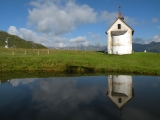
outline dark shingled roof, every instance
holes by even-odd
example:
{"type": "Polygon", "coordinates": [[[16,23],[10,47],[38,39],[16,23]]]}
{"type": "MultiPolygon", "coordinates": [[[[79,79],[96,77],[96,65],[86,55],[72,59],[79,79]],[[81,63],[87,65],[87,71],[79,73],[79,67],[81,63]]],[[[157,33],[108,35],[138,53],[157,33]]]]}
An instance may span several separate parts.
{"type": "Polygon", "coordinates": [[[124,35],[127,31],[111,31],[111,34],[114,36],[124,35]]]}

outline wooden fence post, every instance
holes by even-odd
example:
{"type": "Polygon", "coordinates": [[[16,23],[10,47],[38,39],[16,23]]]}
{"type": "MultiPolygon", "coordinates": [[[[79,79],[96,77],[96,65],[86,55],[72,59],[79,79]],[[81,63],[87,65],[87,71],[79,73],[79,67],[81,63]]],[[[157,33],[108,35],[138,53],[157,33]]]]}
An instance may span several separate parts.
{"type": "Polygon", "coordinates": [[[12,50],[12,55],[14,55],[14,50],[12,50]]]}
{"type": "Polygon", "coordinates": [[[38,51],[38,57],[39,55],[39,49],[38,51]]]}
{"type": "Polygon", "coordinates": [[[48,50],[48,55],[49,53],[49,48],[48,50]]]}
{"type": "Polygon", "coordinates": [[[26,54],[26,49],[25,51],[25,56],[26,54]]]}

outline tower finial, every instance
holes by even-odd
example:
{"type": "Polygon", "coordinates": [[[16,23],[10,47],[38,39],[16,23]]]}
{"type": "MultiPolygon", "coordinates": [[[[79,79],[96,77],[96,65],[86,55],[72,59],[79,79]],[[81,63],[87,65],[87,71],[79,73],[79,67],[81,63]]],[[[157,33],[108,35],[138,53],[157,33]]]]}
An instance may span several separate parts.
{"type": "Polygon", "coordinates": [[[118,18],[119,18],[123,20],[124,20],[124,16],[123,18],[120,8],[121,10],[121,6],[119,4],[119,11],[118,18]]]}
{"type": "Polygon", "coordinates": [[[119,4],[119,12],[120,14],[120,10],[121,6],[119,4]]]}

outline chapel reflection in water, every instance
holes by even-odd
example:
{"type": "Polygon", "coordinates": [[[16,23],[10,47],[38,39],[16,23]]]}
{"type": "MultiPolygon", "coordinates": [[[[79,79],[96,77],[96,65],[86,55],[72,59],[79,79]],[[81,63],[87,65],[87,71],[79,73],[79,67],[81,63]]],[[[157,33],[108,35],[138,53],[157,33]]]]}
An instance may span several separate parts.
{"type": "Polygon", "coordinates": [[[121,108],[134,97],[134,91],[132,87],[132,78],[131,76],[123,75],[117,75],[119,76],[113,75],[109,75],[108,78],[108,90],[106,95],[114,102],[119,109],[123,109],[121,108]]]}

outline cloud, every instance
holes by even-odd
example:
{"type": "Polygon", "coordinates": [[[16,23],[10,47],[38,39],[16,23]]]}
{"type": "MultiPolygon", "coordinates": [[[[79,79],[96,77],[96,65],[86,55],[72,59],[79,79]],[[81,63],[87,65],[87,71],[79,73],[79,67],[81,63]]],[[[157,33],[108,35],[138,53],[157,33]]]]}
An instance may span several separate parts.
{"type": "Polygon", "coordinates": [[[36,32],[34,32],[31,30],[24,28],[17,29],[15,26],[11,26],[8,30],[8,33],[11,34],[19,36],[19,37],[28,41],[32,41],[36,43],[39,43],[48,47],[65,47],[72,46],[70,47],[82,46],[80,45],[85,46],[87,46],[92,44],[97,45],[102,45],[100,41],[101,40],[101,36],[98,34],[94,34],[90,32],[89,34],[90,34],[91,41],[87,40],[87,37],[85,36],[79,36],[75,38],[67,38],[59,36],[56,36],[52,34],[45,34],[41,33],[39,34],[36,32]]]}
{"type": "Polygon", "coordinates": [[[145,41],[146,44],[148,44],[152,42],[160,42],[160,35],[155,35],[154,37],[150,39],[145,41]]]}
{"type": "Polygon", "coordinates": [[[146,44],[146,41],[144,39],[140,38],[136,37],[138,38],[133,38],[132,42],[135,43],[146,44]]]}
{"type": "Polygon", "coordinates": [[[87,41],[86,37],[82,37],[80,36],[76,38],[69,38],[63,37],[66,33],[70,32],[76,29],[78,26],[87,24],[94,23],[97,21],[97,14],[94,10],[94,9],[85,4],[83,5],[77,5],[74,0],[36,0],[30,2],[31,8],[27,10],[29,14],[27,23],[31,29],[22,28],[18,29],[14,26],[10,26],[9,30],[8,28],[8,33],[14,35],[16,35],[26,40],[32,41],[36,43],[42,44],[48,47],[65,47],[71,45],[75,46],[80,45],[86,45],[90,44],[87,41]]]}
{"type": "Polygon", "coordinates": [[[149,41],[154,42],[152,41],[156,42],[160,42],[160,35],[156,35],[149,41]]]}
{"type": "Polygon", "coordinates": [[[38,36],[37,33],[34,32],[25,28],[20,28],[19,33],[20,33],[19,36],[24,39],[27,40],[32,40],[34,42],[43,44],[44,43],[48,40],[47,39],[46,37],[38,36]]]}
{"type": "Polygon", "coordinates": [[[107,11],[102,11],[100,14],[100,21],[106,21],[108,25],[109,24],[114,24],[112,23],[116,20],[118,13],[117,12],[113,12],[111,13],[107,11]]]}
{"type": "Polygon", "coordinates": [[[100,40],[101,38],[102,37],[98,34],[93,34],[92,33],[91,38],[95,40],[100,40]]]}
{"type": "Polygon", "coordinates": [[[125,18],[124,16],[124,20],[127,24],[132,25],[138,24],[135,19],[136,18],[131,18],[126,16],[125,18]]]}
{"type": "Polygon", "coordinates": [[[153,18],[152,21],[153,23],[157,23],[159,20],[157,18],[153,18]]]}
{"type": "Polygon", "coordinates": [[[19,34],[17,28],[14,26],[10,26],[8,30],[8,33],[12,35],[18,35],[19,34]]]}
{"type": "Polygon", "coordinates": [[[69,41],[72,43],[78,43],[85,42],[86,41],[86,37],[77,36],[79,37],[75,38],[74,38],[69,41]]]}
{"type": "Polygon", "coordinates": [[[157,27],[160,29],[160,26],[157,27]]]}
{"type": "Polygon", "coordinates": [[[40,105],[36,107],[40,108],[44,108],[42,107],[46,105],[49,110],[50,111],[55,110],[64,114],[68,114],[65,112],[70,112],[77,109],[78,108],[80,103],[90,103],[98,94],[98,90],[103,89],[96,86],[82,86],[77,88],[77,80],[73,80],[73,78],[70,79],[68,78],[63,79],[61,78],[56,79],[52,78],[53,79],[43,80],[43,79],[38,81],[38,85],[37,87],[33,87],[31,88],[32,94],[32,101],[36,101],[38,103],[42,103],[37,105],[40,105]],[[66,106],[64,108],[64,105],[68,105],[66,106]]]}
{"type": "Polygon", "coordinates": [[[12,35],[16,35],[23,39],[27,40],[28,41],[32,41],[36,43],[40,43],[44,45],[46,41],[48,41],[46,37],[41,36],[37,36],[39,35],[35,32],[34,32],[31,30],[24,28],[20,28],[19,30],[14,26],[10,26],[8,30],[8,33],[12,35]]]}
{"type": "Polygon", "coordinates": [[[147,40],[145,40],[141,38],[135,38],[133,39],[133,43],[147,44],[151,43],[152,42],[160,42],[160,35],[156,35],[152,38],[147,40]]]}
{"type": "MultiPolygon", "coordinates": [[[[108,25],[113,24],[113,23],[116,19],[118,17],[118,13],[117,12],[113,12],[103,11],[100,13],[100,21],[106,21],[108,25]]],[[[137,21],[136,23],[135,18],[131,18],[127,16],[124,16],[124,21],[128,24],[132,25],[137,24],[137,21]]]]}
{"type": "MultiPolygon", "coordinates": [[[[74,30],[79,26],[94,23],[98,21],[101,22],[105,22],[109,25],[111,25],[116,19],[118,14],[117,12],[113,12],[103,11],[98,15],[98,13],[94,11],[94,9],[89,6],[85,4],[81,5],[75,3],[75,0],[34,0],[30,2],[30,6],[31,6],[28,10],[28,17],[27,22],[30,28],[31,29],[21,28],[18,29],[14,26],[10,26],[9,30],[8,28],[8,33],[16,35],[26,40],[32,41],[46,46],[49,47],[63,47],[84,45],[86,46],[90,45],[101,44],[101,38],[100,34],[96,33],[89,36],[85,35],[81,36],[78,36],[74,38],[70,37],[68,38],[64,36],[68,33],[69,33],[74,30]],[[87,37],[89,38],[87,41],[87,37]]],[[[136,24],[135,19],[129,17],[125,17],[126,22],[129,24],[136,24]]]]}
{"type": "Polygon", "coordinates": [[[94,43],[95,46],[102,46],[103,44],[101,42],[101,38],[100,34],[96,34],[88,33],[92,36],[90,36],[92,43],[94,43]]]}
{"type": "Polygon", "coordinates": [[[38,33],[28,29],[24,28],[17,29],[15,26],[10,26],[9,30],[8,28],[8,33],[12,35],[16,35],[23,39],[27,40],[28,41],[32,41],[36,43],[38,43],[44,45],[48,47],[55,47],[53,46],[60,47],[65,47],[66,45],[64,43],[67,39],[63,37],[57,36],[50,34],[38,34],[38,33]]]}
{"type": "Polygon", "coordinates": [[[27,79],[13,79],[9,81],[10,84],[15,87],[16,85],[17,87],[20,83],[24,84],[27,84],[36,80],[31,78],[30,79],[26,78],[27,79]]]}
{"type": "MultiPolygon", "coordinates": [[[[35,1],[30,2],[30,5],[34,6],[33,7],[33,9],[30,9],[28,10],[29,14],[28,19],[28,23],[29,25],[33,25],[36,30],[43,33],[52,33],[56,35],[60,35],[71,31],[75,29],[78,25],[82,25],[96,22],[96,18],[97,14],[92,8],[87,5],[76,5],[74,1],[68,0],[66,0],[65,4],[63,6],[60,4],[56,4],[58,3],[54,1],[56,0],[46,0],[48,1],[42,0],[39,0],[35,1]]],[[[62,2],[61,0],[58,2],[62,2]]]]}
{"type": "Polygon", "coordinates": [[[15,26],[11,26],[8,30],[9,35],[11,33],[12,35],[16,35],[23,39],[30,41],[32,41],[36,43],[39,43],[48,47],[64,47],[73,46],[73,47],[82,45],[84,46],[88,46],[89,44],[89,40],[88,42],[86,36],[78,36],[77,38],[73,38],[69,39],[64,37],[58,36],[56,36],[52,34],[38,34],[35,32],[34,32],[31,30],[25,28],[21,28],[18,30],[15,26]]]}
{"type": "Polygon", "coordinates": [[[79,36],[76,38],[70,39],[69,43],[70,41],[70,45],[74,46],[78,46],[82,45],[86,46],[90,43],[87,42],[86,36],[81,37],[83,36],[79,36]]]}

